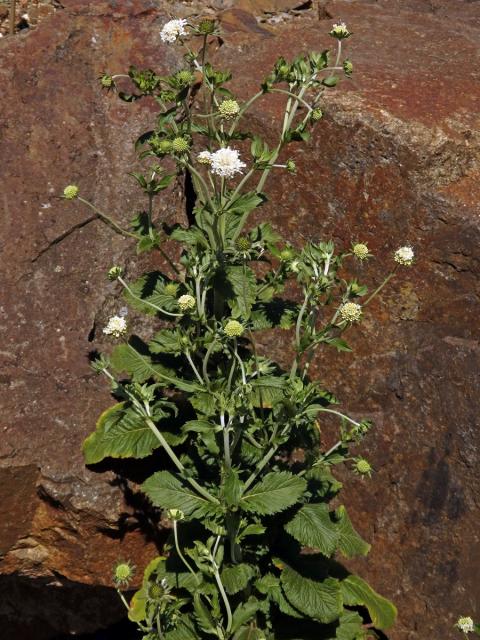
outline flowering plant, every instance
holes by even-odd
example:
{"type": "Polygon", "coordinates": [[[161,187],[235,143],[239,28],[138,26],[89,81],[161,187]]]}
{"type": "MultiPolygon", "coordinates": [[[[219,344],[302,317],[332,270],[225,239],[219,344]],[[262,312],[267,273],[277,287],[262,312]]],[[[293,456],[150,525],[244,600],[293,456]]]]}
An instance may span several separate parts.
{"type": "MultiPolygon", "coordinates": [[[[149,94],[161,105],[155,128],[141,136],[137,144],[149,167],[133,175],[148,200],[147,210],[126,230],[82,197],[74,184],[65,189],[64,198],[83,202],[116,231],[136,239],[138,252],[159,250],[166,262],[165,273],[153,271],[130,283],[120,265],[111,268],[108,277],[118,283],[129,306],[158,320],[157,332],[147,342],[134,335],[94,361],[93,368],[108,379],[117,402],[100,416],[95,430],[83,444],[87,465],[109,458],[145,458],[161,447],[169,461],[141,485],[142,492],[171,520],[172,532],[163,554],[145,568],[142,585],[128,602],[121,589],[129,585],[134,569],[127,561],[116,566],[114,580],[131,620],[136,622],[145,640],[193,640],[215,636],[220,640],[272,640],[276,638],[324,638],[350,640],[384,637],[376,632],[394,624],[396,607],[340,564],[338,557],[366,556],[370,547],[355,530],[344,506],[328,507],[343,486],[334,476],[335,465],[344,464],[360,477],[369,477],[374,469],[366,459],[350,454],[372,426],[368,420],[357,420],[338,408],[339,400],[310,375],[310,364],[317,349],[351,350],[342,334],[362,320],[370,300],[379,292],[400,265],[411,265],[414,258],[412,247],[401,247],[394,255],[395,268],[370,295],[365,285],[349,278],[343,264],[349,260],[364,261],[372,257],[367,246],[359,242],[346,251],[338,251],[330,240],[294,248],[265,221],[252,226],[250,216],[268,200],[263,188],[272,169],[296,170],[294,160],[277,163],[290,141],[305,141],[322,115],[321,100],[354,66],[342,57],[342,42],[351,34],[342,22],[330,31],[338,47],[333,59],[329,51],[300,55],[290,62],[280,57],[254,97],[241,103],[226,86],[231,74],[213,67],[207,57],[208,43],[218,35],[218,24],[207,19],[194,26],[183,19],[166,23],[160,35],[165,44],[185,46],[184,67],[165,77],[149,69],[128,71],[136,93],[118,93],[127,102],[149,94]],[[285,110],[277,144],[272,147],[260,137],[244,130],[245,115],[256,100],[274,93],[285,96],[285,110]],[[182,174],[195,193],[187,227],[154,220],[154,198],[182,174]],[[260,350],[255,337],[264,330],[278,330],[292,340],[293,358],[286,370],[260,350]],[[328,414],[339,420],[339,440],[326,450],[321,421],[328,414]],[[173,174],[165,173],[158,161],[168,158],[177,167],[173,174]],[[180,260],[172,258],[167,240],[181,245],[180,260]],[[301,293],[300,302],[285,297],[286,284],[301,293]]],[[[123,315],[112,317],[103,331],[115,341],[130,330],[123,315]]],[[[100,82],[107,88],[116,88],[118,76],[103,75],[100,82]]]]}

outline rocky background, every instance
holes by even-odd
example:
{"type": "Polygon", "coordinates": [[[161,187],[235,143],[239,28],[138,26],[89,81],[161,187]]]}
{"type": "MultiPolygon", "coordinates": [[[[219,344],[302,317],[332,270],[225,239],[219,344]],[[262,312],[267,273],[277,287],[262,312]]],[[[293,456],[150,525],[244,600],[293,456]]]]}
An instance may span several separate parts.
{"type": "MultiPolygon", "coordinates": [[[[479,72],[480,0],[335,0],[316,3],[291,0],[214,0],[210,3],[142,0],[63,0],[35,26],[0,40],[0,207],[2,212],[0,322],[0,623],[4,640],[46,640],[64,633],[86,633],[115,623],[124,615],[109,581],[113,562],[128,557],[142,569],[163,540],[156,532],[158,518],[135,494],[135,481],[142,480],[156,460],[85,470],[79,447],[101,411],[111,403],[106,386],[89,370],[87,353],[109,348],[100,331],[107,317],[118,310],[115,286],[104,277],[112,263],[126,264],[132,277],[146,267],[144,259],[131,260],[131,242],[112,233],[79,204],[58,199],[66,183],[77,183],[85,196],[125,223],[143,204],[127,174],[135,163],[132,141],[151,124],[155,106],[143,101],[129,105],[100,90],[96,79],[103,72],[122,73],[130,63],[166,71],[179,64],[178,52],[161,44],[158,31],[169,16],[219,13],[228,36],[216,55],[218,62],[235,73],[237,94],[243,99],[255,88],[277,56],[332,46],[327,34],[332,21],[343,19],[356,34],[346,43],[357,73],[326,98],[325,115],[308,146],[290,150],[299,168],[298,176],[279,175],[266,186],[274,203],[261,213],[295,243],[332,236],[342,246],[354,240],[366,241],[377,259],[364,273],[373,284],[390,268],[392,249],[412,242],[419,260],[379,297],[354,337],[355,354],[321,354],[316,373],[354,415],[371,417],[377,426],[365,443],[365,452],[377,471],[372,482],[349,483],[345,496],[352,518],[373,547],[370,557],[354,567],[399,606],[399,622],[389,634],[391,640],[459,637],[451,626],[460,614],[480,618],[479,467],[479,195],[479,72]]],[[[273,137],[279,103],[258,102],[250,123],[273,137]]],[[[185,208],[178,185],[158,204],[158,213],[182,220],[185,208]]]]}

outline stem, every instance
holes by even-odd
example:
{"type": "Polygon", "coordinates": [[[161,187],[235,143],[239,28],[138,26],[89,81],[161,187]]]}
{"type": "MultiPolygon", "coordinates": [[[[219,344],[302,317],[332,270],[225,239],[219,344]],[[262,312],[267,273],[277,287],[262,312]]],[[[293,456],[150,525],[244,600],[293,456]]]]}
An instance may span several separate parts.
{"type": "Polygon", "coordinates": [[[130,607],[124,596],[121,592],[119,588],[116,589],[116,590],[122,602],[128,611],[130,608],[130,607]]]}
{"type": "Polygon", "coordinates": [[[175,545],[176,550],[178,555],[184,564],[190,572],[195,578],[197,584],[201,584],[198,576],[186,559],[180,549],[179,541],[178,540],[178,536],[177,521],[173,520],[174,537],[175,545]]]}
{"type": "Polygon", "coordinates": [[[234,354],[240,366],[242,378],[242,384],[245,385],[247,384],[245,371],[242,360],[238,353],[237,344],[237,342],[235,338],[234,353],[234,354]]]}
{"type": "Polygon", "coordinates": [[[182,317],[183,314],[179,313],[173,313],[166,310],[148,301],[141,298],[135,294],[123,279],[121,276],[117,278],[122,285],[131,296],[138,301],[166,315],[173,317],[182,317]]]}
{"type": "Polygon", "coordinates": [[[230,420],[226,426],[225,421],[225,415],[223,410],[220,415],[220,421],[223,433],[224,453],[225,466],[228,471],[231,467],[231,463],[230,444],[228,432],[230,420]]]}
{"type": "Polygon", "coordinates": [[[96,213],[99,218],[114,229],[118,233],[125,236],[134,238],[138,241],[139,236],[126,230],[121,227],[113,220],[108,216],[102,212],[94,205],[82,197],[77,195],[77,199],[88,206],[96,213]]]}
{"type": "Polygon", "coordinates": [[[214,210],[210,197],[208,187],[205,181],[199,172],[189,163],[187,163],[187,167],[191,172],[199,181],[202,187],[206,201],[209,205],[212,211],[214,210]]]}
{"type": "Polygon", "coordinates": [[[298,96],[298,95],[286,90],[280,89],[271,89],[272,94],[273,93],[279,93],[287,95],[294,98],[297,101],[304,105],[308,110],[309,112],[312,111],[312,107],[302,98],[298,96]]]}
{"type": "Polygon", "coordinates": [[[340,440],[334,445],[326,452],[323,454],[322,455],[323,458],[326,458],[344,443],[340,440]]]}
{"type": "Polygon", "coordinates": [[[218,567],[216,564],[214,559],[212,557],[212,563],[214,567],[214,576],[216,580],[218,588],[222,597],[225,607],[227,614],[227,625],[226,630],[228,634],[232,626],[232,613],[229,601],[224,588],[218,571],[218,567]]]}
{"type": "Polygon", "coordinates": [[[185,351],[185,355],[190,365],[200,384],[205,385],[205,381],[203,380],[196,367],[193,361],[189,352],[190,351],[185,351]]]}
{"type": "Polygon", "coordinates": [[[350,417],[343,414],[342,413],[335,410],[325,408],[321,408],[320,410],[319,408],[319,412],[325,412],[334,414],[346,420],[352,424],[358,427],[362,426],[361,425],[350,417]]]}
{"type": "Polygon", "coordinates": [[[377,288],[367,299],[363,304],[362,306],[366,306],[384,287],[395,274],[396,269],[393,270],[377,288]]]}
{"type": "Polygon", "coordinates": [[[216,341],[217,340],[212,340],[212,341],[207,350],[205,356],[203,360],[202,369],[203,375],[208,385],[210,381],[208,374],[208,362],[212,351],[215,345],[216,341]]]}

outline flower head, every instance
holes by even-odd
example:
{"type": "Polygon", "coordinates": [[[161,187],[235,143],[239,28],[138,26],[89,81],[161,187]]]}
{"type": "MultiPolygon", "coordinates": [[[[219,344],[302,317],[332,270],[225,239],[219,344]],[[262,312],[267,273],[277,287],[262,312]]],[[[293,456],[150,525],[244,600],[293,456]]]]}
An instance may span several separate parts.
{"type": "Polygon", "coordinates": [[[172,140],[171,146],[174,152],[179,153],[183,153],[189,150],[190,145],[188,140],[182,137],[177,137],[172,140]]]}
{"type": "Polygon", "coordinates": [[[194,309],[196,305],[196,302],[194,297],[188,294],[184,294],[178,298],[177,302],[179,307],[182,312],[186,312],[194,309]]]}
{"type": "Polygon", "coordinates": [[[353,72],[353,64],[350,60],[346,59],[343,63],[343,67],[344,73],[348,76],[352,74],[353,72]]]}
{"type": "Polygon", "coordinates": [[[237,116],[240,110],[240,107],[237,101],[232,99],[228,99],[221,102],[218,108],[221,116],[226,119],[232,119],[237,116]]]}
{"type": "Polygon", "coordinates": [[[212,158],[212,154],[208,151],[204,151],[200,152],[197,156],[197,161],[202,164],[211,164],[212,158]]]}
{"type": "Polygon", "coordinates": [[[69,200],[74,199],[78,196],[79,190],[78,186],[74,185],[69,185],[67,186],[66,186],[63,192],[64,198],[69,199],[69,200]]]}
{"type": "Polygon", "coordinates": [[[395,261],[400,264],[405,266],[409,266],[413,263],[414,257],[414,252],[411,246],[403,246],[395,251],[394,256],[395,261]]]}
{"type": "Polygon", "coordinates": [[[321,109],[317,108],[316,108],[312,110],[311,115],[312,120],[316,122],[317,121],[318,121],[323,117],[323,113],[321,109]]]}
{"type": "Polygon", "coordinates": [[[135,566],[130,563],[130,561],[123,561],[118,563],[114,568],[113,579],[114,582],[117,587],[123,586],[127,586],[134,576],[135,574],[135,566]]]}
{"type": "Polygon", "coordinates": [[[242,173],[242,169],[247,165],[240,160],[238,151],[228,147],[224,147],[211,154],[211,172],[222,177],[231,178],[237,173],[242,173]]]}
{"type": "Polygon", "coordinates": [[[366,459],[362,458],[358,458],[355,460],[354,471],[357,473],[361,475],[366,475],[370,476],[373,469],[369,462],[366,459]]]}
{"type": "Polygon", "coordinates": [[[296,172],[296,163],[292,160],[294,159],[288,159],[286,162],[285,167],[287,171],[293,174],[297,173],[296,172]]]}
{"type": "Polygon", "coordinates": [[[329,32],[331,36],[340,40],[348,38],[351,34],[344,22],[334,23],[332,28],[330,32],[329,32]]]}
{"type": "Polygon", "coordinates": [[[194,77],[193,73],[189,70],[187,69],[183,69],[176,73],[175,78],[180,85],[183,86],[187,86],[193,83],[194,77]]]}
{"type": "Polygon", "coordinates": [[[461,616],[458,620],[455,626],[459,629],[465,634],[473,632],[475,630],[474,625],[474,623],[471,617],[465,617],[461,616]]]}
{"type": "Polygon", "coordinates": [[[224,331],[227,336],[231,338],[240,336],[244,333],[244,328],[242,324],[236,320],[229,320],[224,327],[224,331]]]}
{"type": "Polygon", "coordinates": [[[340,309],[340,315],[343,320],[349,322],[355,322],[360,320],[362,315],[362,310],[360,305],[356,303],[350,302],[346,302],[340,309]]]}
{"type": "Polygon", "coordinates": [[[167,295],[172,296],[176,296],[178,289],[179,285],[174,282],[170,282],[165,285],[164,289],[164,293],[167,295]]]}
{"type": "Polygon", "coordinates": [[[251,243],[248,237],[244,236],[240,236],[235,242],[235,245],[238,250],[242,252],[248,252],[251,248],[251,243]]]}
{"type": "Polygon", "coordinates": [[[180,521],[184,519],[185,518],[185,514],[179,509],[170,509],[167,511],[167,515],[170,520],[176,521],[180,521]]]}
{"type": "Polygon", "coordinates": [[[114,81],[113,77],[109,74],[105,73],[100,78],[100,82],[102,87],[109,89],[113,87],[114,83],[114,81]]]}
{"type": "Polygon", "coordinates": [[[127,329],[127,323],[125,318],[119,315],[115,315],[109,319],[107,325],[103,328],[103,333],[107,335],[111,335],[116,338],[120,337],[126,333],[127,329]]]}
{"type": "Polygon", "coordinates": [[[369,257],[369,251],[367,245],[362,243],[357,243],[352,247],[352,251],[355,256],[356,257],[361,260],[363,260],[369,257]]]}
{"type": "Polygon", "coordinates": [[[216,25],[214,20],[208,19],[202,19],[198,25],[198,30],[201,34],[206,35],[210,35],[214,33],[216,28],[216,25]]]}
{"type": "Polygon", "coordinates": [[[173,19],[166,23],[163,27],[161,31],[160,36],[162,41],[168,43],[174,43],[177,39],[179,37],[187,35],[185,28],[188,22],[184,19],[173,19]]]}
{"type": "Polygon", "coordinates": [[[119,278],[122,274],[122,269],[120,266],[116,265],[110,268],[107,275],[109,280],[113,281],[119,278]]]}

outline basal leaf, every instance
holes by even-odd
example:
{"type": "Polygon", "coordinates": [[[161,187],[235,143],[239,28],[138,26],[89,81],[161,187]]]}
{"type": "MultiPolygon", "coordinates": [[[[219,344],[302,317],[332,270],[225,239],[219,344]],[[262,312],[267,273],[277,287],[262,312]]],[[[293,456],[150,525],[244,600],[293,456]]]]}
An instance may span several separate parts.
{"type": "Polygon", "coordinates": [[[146,494],[155,506],[165,509],[178,509],[183,511],[186,516],[200,517],[211,512],[211,503],[204,498],[198,495],[187,483],[182,481],[171,473],[166,471],[161,471],[154,474],[142,484],[142,489],[146,494]]]}
{"type": "Polygon", "coordinates": [[[339,582],[333,578],[328,578],[322,581],[317,581],[304,577],[289,567],[285,567],[282,572],[281,577],[281,581],[285,595],[289,602],[297,609],[307,616],[324,623],[329,623],[337,619],[340,615],[342,611],[342,595],[339,582]]]}
{"type": "Polygon", "coordinates": [[[221,574],[222,582],[228,594],[233,595],[244,589],[253,576],[256,574],[256,568],[252,565],[244,563],[239,564],[224,568],[221,574]]]}
{"type": "Polygon", "coordinates": [[[367,555],[371,547],[366,541],[364,541],[354,528],[344,506],[340,506],[335,512],[337,519],[336,526],[339,534],[338,541],[338,548],[346,558],[351,558],[360,555],[367,555]]]}
{"type": "Polygon", "coordinates": [[[368,610],[374,624],[377,629],[388,629],[394,624],[397,613],[396,607],[387,599],[375,592],[364,580],[354,575],[350,575],[340,583],[343,596],[344,604],[351,606],[365,606],[368,610]]]}
{"type": "Polygon", "coordinates": [[[306,504],[301,508],[290,522],[285,525],[285,530],[304,546],[311,547],[317,549],[326,556],[331,556],[334,552],[337,546],[339,534],[338,528],[331,519],[328,507],[325,503],[320,503],[316,504],[306,504]]]}

